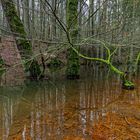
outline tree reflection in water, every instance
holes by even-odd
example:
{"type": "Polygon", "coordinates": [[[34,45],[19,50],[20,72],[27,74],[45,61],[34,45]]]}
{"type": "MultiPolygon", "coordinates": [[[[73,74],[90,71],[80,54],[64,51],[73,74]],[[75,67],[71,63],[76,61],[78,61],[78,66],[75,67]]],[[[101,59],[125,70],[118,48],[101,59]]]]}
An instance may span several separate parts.
{"type": "MultiPolygon", "coordinates": [[[[133,111],[136,105],[140,105],[140,98],[139,96],[140,90],[139,86],[135,91],[126,91],[121,89],[120,84],[119,78],[114,75],[110,75],[108,78],[108,70],[103,71],[97,68],[98,69],[92,70],[85,69],[81,72],[82,74],[81,79],[76,81],[64,80],[57,78],[50,82],[35,83],[31,83],[23,87],[5,88],[1,89],[0,102],[0,139],[4,140],[11,139],[21,139],[25,140],[29,139],[34,140],[64,140],[69,139],[74,140],[74,138],[78,140],[86,139],[88,140],[92,139],[93,127],[96,122],[105,116],[108,112],[113,113],[117,113],[126,115],[139,117],[140,112],[137,108],[137,112],[133,111]]],[[[140,82],[138,79],[136,79],[137,86],[140,82]]]]}

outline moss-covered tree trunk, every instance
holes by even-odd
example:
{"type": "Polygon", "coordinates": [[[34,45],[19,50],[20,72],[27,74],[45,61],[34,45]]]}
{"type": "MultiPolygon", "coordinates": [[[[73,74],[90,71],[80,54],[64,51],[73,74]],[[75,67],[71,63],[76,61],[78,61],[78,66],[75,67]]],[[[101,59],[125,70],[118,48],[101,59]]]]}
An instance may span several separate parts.
{"type": "Polygon", "coordinates": [[[30,72],[30,76],[35,79],[37,79],[40,75],[41,71],[38,63],[34,58],[33,60],[31,59],[33,55],[33,54],[31,42],[27,40],[27,35],[25,31],[24,26],[19,17],[18,16],[15,6],[12,0],[1,0],[2,5],[3,9],[5,15],[11,30],[12,31],[14,36],[16,40],[17,47],[22,58],[25,62],[25,67],[26,71],[28,71],[30,72]],[[30,59],[31,61],[29,61],[30,59]]]}
{"type": "MultiPolygon", "coordinates": [[[[77,16],[78,12],[77,13],[78,5],[78,0],[67,0],[67,14],[66,16],[68,31],[70,35],[71,40],[70,40],[71,45],[75,43],[77,41],[78,31],[78,20],[77,16]]],[[[67,58],[68,56],[67,65],[67,71],[66,69],[67,78],[71,79],[75,79],[79,78],[79,58],[78,56],[72,48],[69,48],[68,50],[68,54],[67,58]]],[[[75,47],[74,45],[73,47],[75,47]]]]}

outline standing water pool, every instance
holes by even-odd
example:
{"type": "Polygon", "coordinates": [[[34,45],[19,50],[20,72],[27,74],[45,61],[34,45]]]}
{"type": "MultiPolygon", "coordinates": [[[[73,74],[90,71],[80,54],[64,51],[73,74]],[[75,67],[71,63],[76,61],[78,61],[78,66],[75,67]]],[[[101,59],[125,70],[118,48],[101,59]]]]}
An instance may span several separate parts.
{"type": "Polygon", "coordinates": [[[77,80],[66,80],[63,76],[58,73],[53,73],[53,76],[51,80],[39,82],[29,82],[23,86],[7,87],[1,87],[0,92],[0,140],[128,140],[126,139],[133,140],[139,140],[140,138],[140,76],[139,76],[133,80],[136,84],[136,89],[129,91],[121,89],[120,78],[113,74],[109,74],[107,70],[90,69],[83,68],[81,71],[81,78],[77,80]]]}

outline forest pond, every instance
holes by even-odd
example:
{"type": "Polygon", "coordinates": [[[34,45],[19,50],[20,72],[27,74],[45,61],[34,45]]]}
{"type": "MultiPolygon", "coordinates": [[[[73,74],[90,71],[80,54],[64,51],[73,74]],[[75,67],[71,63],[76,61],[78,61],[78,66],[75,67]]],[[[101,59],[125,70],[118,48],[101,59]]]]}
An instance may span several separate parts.
{"type": "Polygon", "coordinates": [[[58,72],[56,73],[52,73],[53,77],[48,81],[43,81],[39,83],[33,82],[28,82],[25,86],[5,87],[1,87],[0,92],[0,140],[69,140],[136,140],[140,140],[140,76],[137,76],[137,79],[133,79],[136,84],[136,89],[131,91],[123,90],[121,88],[120,78],[114,74],[110,74],[108,70],[92,69],[87,69],[85,68],[81,70],[81,78],[75,81],[71,80],[66,80],[63,75],[58,72]]]}

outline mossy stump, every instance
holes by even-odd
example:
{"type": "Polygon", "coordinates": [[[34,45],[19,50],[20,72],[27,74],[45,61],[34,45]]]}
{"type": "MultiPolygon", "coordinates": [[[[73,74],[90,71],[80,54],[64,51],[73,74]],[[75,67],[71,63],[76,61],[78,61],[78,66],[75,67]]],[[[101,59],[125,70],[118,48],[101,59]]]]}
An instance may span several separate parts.
{"type": "Polygon", "coordinates": [[[135,88],[134,83],[128,80],[124,80],[122,83],[122,88],[128,90],[134,90],[135,88]]]}
{"type": "Polygon", "coordinates": [[[35,60],[33,60],[29,68],[30,74],[31,79],[37,80],[41,78],[42,78],[41,71],[37,61],[35,60]]]}

